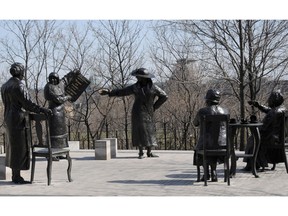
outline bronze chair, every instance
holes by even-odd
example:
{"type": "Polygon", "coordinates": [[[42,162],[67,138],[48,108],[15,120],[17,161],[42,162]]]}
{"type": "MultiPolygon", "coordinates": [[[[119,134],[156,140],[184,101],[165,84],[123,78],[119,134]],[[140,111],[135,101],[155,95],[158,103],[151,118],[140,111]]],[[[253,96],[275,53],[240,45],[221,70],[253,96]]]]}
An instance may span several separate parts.
{"type": "MultiPolygon", "coordinates": [[[[275,150],[276,150],[280,151],[282,162],[285,163],[286,171],[288,174],[288,168],[287,159],[286,150],[288,150],[288,129],[288,112],[283,112],[281,118],[280,134],[279,138],[279,142],[275,142],[274,145],[268,146],[268,151],[275,150]]],[[[271,169],[271,170],[275,170],[276,166],[276,163],[274,163],[272,168],[271,169]]]]}
{"type": "MultiPolygon", "coordinates": [[[[204,181],[204,185],[207,186],[207,179],[208,171],[207,160],[207,156],[219,156],[224,158],[224,181],[230,186],[230,177],[229,172],[230,174],[229,161],[230,154],[229,133],[229,120],[230,116],[223,114],[219,114],[215,115],[209,115],[203,116],[201,120],[203,137],[203,150],[196,150],[196,156],[198,159],[198,155],[201,155],[203,159],[204,181]],[[219,145],[220,127],[225,127],[226,132],[225,143],[224,145],[219,145]],[[214,146],[213,149],[208,147],[207,144],[209,141],[209,146],[214,146]],[[210,134],[208,139],[207,134],[210,134]]],[[[200,167],[198,162],[197,165],[197,181],[200,182],[200,167]]]]}
{"type": "Polygon", "coordinates": [[[32,112],[29,116],[30,128],[30,137],[32,152],[32,157],[31,180],[31,184],[34,179],[35,166],[36,158],[38,157],[47,159],[47,170],[48,185],[52,184],[51,183],[52,158],[54,157],[63,156],[67,159],[68,163],[67,173],[68,177],[68,181],[70,182],[72,181],[71,176],[72,161],[69,152],[71,150],[64,148],[65,149],[59,148],[51,148],[51,142],[49,128],[49,118],[42,114],[32,114],[32,112]]]}

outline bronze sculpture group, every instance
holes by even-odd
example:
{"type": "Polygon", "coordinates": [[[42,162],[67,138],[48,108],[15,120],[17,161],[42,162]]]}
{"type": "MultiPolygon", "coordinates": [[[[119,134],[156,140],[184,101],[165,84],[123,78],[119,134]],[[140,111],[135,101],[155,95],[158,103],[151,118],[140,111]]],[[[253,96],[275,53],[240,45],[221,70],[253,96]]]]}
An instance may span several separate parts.
{"type": "MultiPolygon", "coordinates": [[[[65,94],[65,86],[67,86],[67,74],[61,81],[58,74],[53,72],[49,74],[48,81],[44,89],[44,94],[45,98],[48,102],[48,109],[37,105],[30,99],[28,91],[23,81],[25,69],[22,64],[17,62],[11,65],[10,72],[12,76],[1,88],[1,94],[4,106],[4,123],[6,131],[7,142],[6,155],[6,166],[12,168],[12,182],[19,184],[23,184],[27,183],[20,174],[21,170],[28,170],[30,166],[30,150],[26,134],[28,125],[26,115],[26,111],[30,112],[41,113],[50,116],[50,123],[51,141],[53,147],[64,148],[68,147],[68,137],[65,120],[64,103],[71,100],[71,96],[65,94]]],[[[98,90],[101,95],[107,95],[110,97],[119,97],[133,95],[135,99],[132,110],[132,144],[139,149],[138,159],[144,159],[144,150],[146,147],[147,153],[147,157],[159,157],[152,152],[152,148],[157,146],[155,131],[154,112],[169,98],[164,90],[152,82],[154,75],[145,68],[139,68],[132,71],[131,75],[137,77],[137,82],[124,88],[111,90],[105,89],[98,90]]],[[[277,163],[282,161],[277,151],[272,153],[267,151],[265,146],[270,145],[274,140],[275,136],[279,131],[277,125],[279,114],[286,110],[283,106],[284,98],[280,92],[272,92],[268,100],[268,107],[261,105],[258,102],[252,101],[248,103],[266,113],[261,130],[261,147],[259,153],[259,167],[267,167],[267,163],[277,163]]],[[[206,106],[200,109],[197,113],[193,122],[195,126],[200,126],[201,131],[201,116],[215,114],[230,114],[227,110],[219,105],[221,96],[220,91],[213,89],[209,89],[206,94],[205,98],[206,106]]],[[[218,181],[216,169],[218,163],[222,163],[222,158],[210,157],[208,160],[208,165],[211,169],[211,181],[218,181]]],[[[201,132],[197,143],[195,151],[199,150],[203,148],[203,136],[201,132]]],[[[201,158],[194,157],[194,165],[202,165],[201,158]]],[[[219,143],[222,135],[223,140],[226,132],[220,130],[220,136],[219,143]]],[[[249,170],[250,162],[246,160],[247,164],[246,170],[249,170]]],[[[250,151],[249,146],[249,142],[246,151],[250,151]]],[[[73,70],[68,75],[74,74],[73,70]]],[[[77,70],[76,73],[81,73],[77,70]]]]}

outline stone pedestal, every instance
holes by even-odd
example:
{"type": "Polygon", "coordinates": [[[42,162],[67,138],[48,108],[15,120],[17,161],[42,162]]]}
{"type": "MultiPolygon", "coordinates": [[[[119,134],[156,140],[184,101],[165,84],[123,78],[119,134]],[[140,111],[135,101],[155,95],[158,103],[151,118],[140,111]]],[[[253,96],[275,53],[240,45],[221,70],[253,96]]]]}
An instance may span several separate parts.
{"type": "Polygon", "coordinates": [[[111,155],[110,140],[96,140],[95,143],[95,159],[98,160],[106,160],[111,159],[111,155]]]}
{"type": "Polygon", "coordinates": [[[0,180],[6,180],[6,172],[5,159],[5,155],[0,155],[0,180]]]}
{"type": "Polygon", "coordinates": [[[79,151],[80,149],[80,141],[68,141],[68,143],[70,151],[79,151]]]}
{"type": "Polygon", "coordinates": [[[112,158],[116,158],[117,156],[117,138],[106,138],[103,140],[110,140],[111,157],[112,158]]]}

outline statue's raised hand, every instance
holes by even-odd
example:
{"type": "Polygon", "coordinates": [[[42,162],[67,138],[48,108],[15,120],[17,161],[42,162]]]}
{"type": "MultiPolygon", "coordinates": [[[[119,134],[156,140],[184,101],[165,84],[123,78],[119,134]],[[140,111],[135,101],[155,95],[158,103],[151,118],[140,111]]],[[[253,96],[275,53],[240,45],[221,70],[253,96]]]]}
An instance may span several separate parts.
{"type": "Polygon", "coordinates": [[[98,94],[103,95],[109,95],[110,91],[109,89],[101,89],[97,91],[100,93],[98,94]]]}
{"type": "Polygon", "coordinates": [[[248,104],[255,107],[259,107],[259,103],[256,101],[248,101],[248,104]]]}

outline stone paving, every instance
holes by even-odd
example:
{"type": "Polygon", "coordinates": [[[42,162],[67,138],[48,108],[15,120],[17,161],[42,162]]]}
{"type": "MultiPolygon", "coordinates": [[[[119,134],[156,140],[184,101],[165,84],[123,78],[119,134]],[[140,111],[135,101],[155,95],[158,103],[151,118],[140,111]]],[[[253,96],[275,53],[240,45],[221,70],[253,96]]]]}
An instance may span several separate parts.
{"type": "MultiPolygon", "coordinates": [[[[118,151],[117,158],[108,160],[95,160],[94,155],[94,151],[81,150],[71,152],[72,162],[72,176],[73,182],[68,182],[66,171],[67,165],[67,160],[62,160],[58,162],[53,162],[51,186],[47,186],[46,169],[46,160],[41,160],[36,162],[36,170],[33,184],[21,185],[16,185],[11,182],[11,170],[7,168],[7,176],[6,180],[0,180],[0,196],[74,196],[113,197],[120,196],[124,197],[131,196],[153,196],[157,197],[170,196],[176,197],[215,196],[220,196],[224,197],[231,196],[288,196],[288,175],[286,171],[284,163],[278,164],[275,171],[268,170],[259,174],[260,178],[256,178],[249,172],[244,172],[241,170],[245,164],[239,159],[237,165],[237,173],[235,177],[231,179],[231,185],[227,186],[223,179],[223,165],[218,165],[218,182],[208,182],[207,188],[203,182],[196,182],[197,173],[196,167],[192,165],[193,157],[193,151],[153,151],[161,157],[157,158],[145,158],[140,161],[137,157],[137,151],[131,150],[122,150],[118,151]]],[[[30,170],[21,172],[26,181],[30,179],[30,170]]]]}

